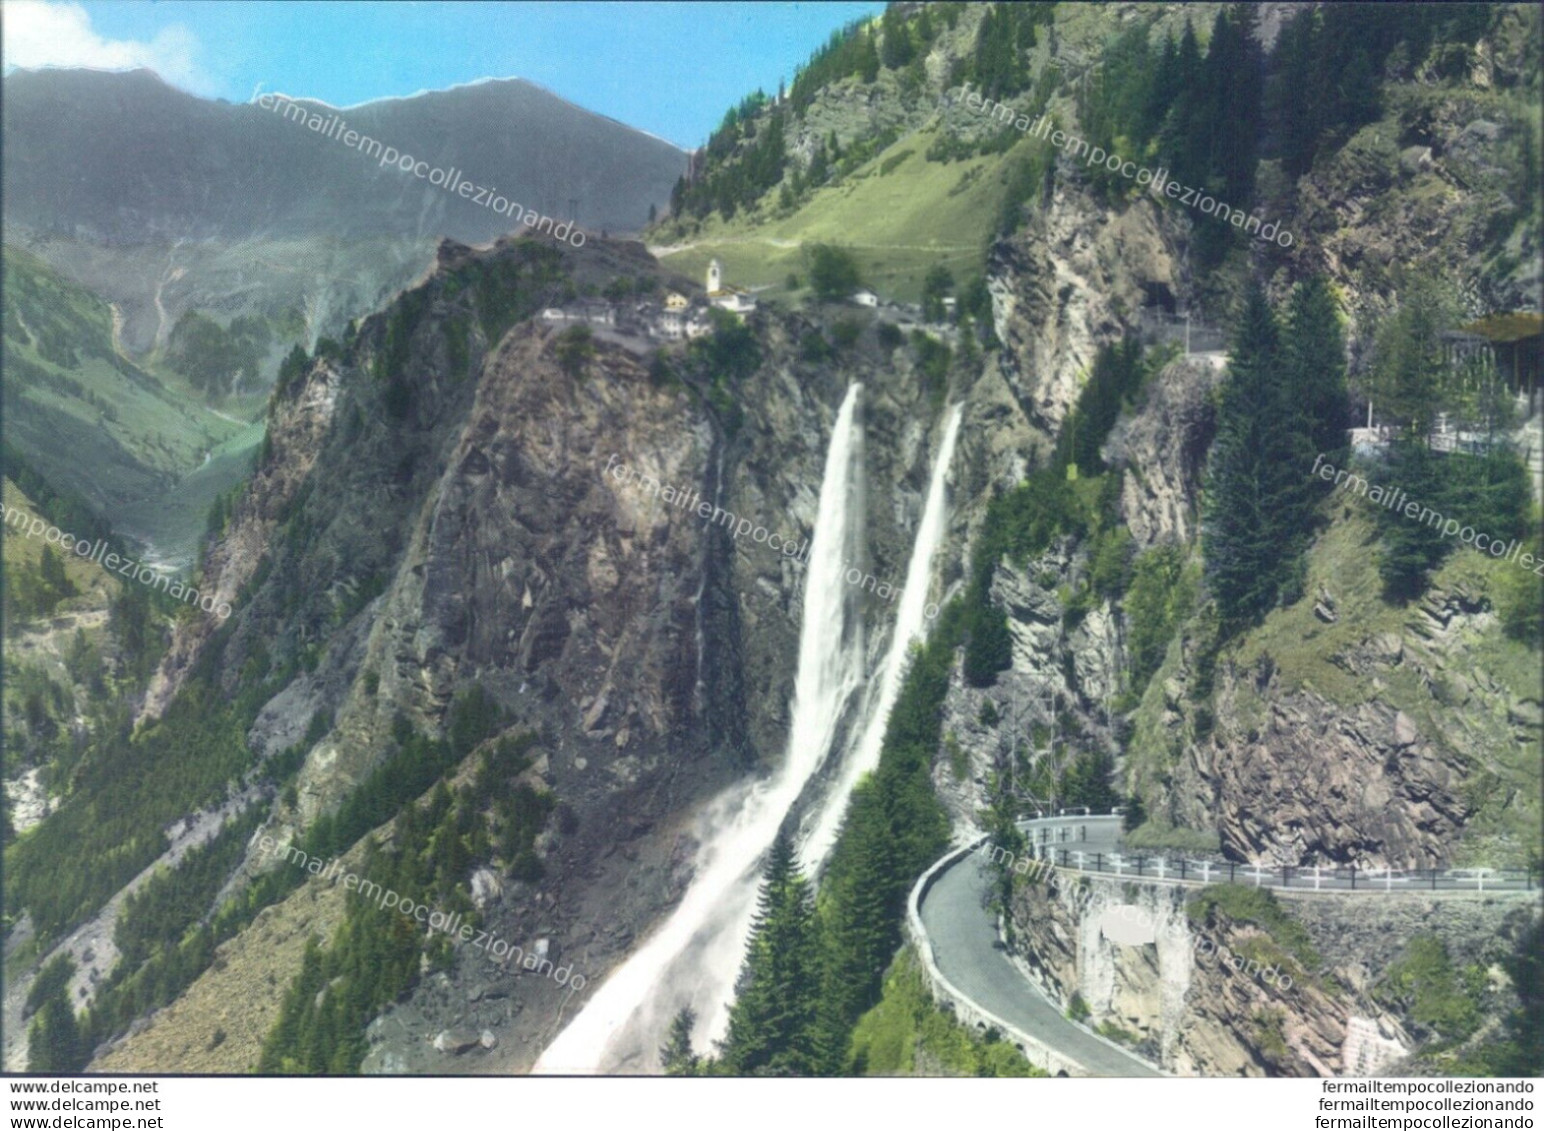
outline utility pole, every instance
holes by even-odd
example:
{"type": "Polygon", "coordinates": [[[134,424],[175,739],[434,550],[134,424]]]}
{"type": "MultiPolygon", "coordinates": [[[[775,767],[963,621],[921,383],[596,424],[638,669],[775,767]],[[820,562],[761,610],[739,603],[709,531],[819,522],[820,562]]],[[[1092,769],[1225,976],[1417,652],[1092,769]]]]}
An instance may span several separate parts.
{"type": "Polygon", "coordinates": [[[1056,708],[1057,693],[1053,690],[1047,698],[1051,716],[1051,734],[1049,747],[1046,753],[1046,758],[1049,767],[1048,778],[1048,791],[1052,816],[1056,814],[1056,804],[1059,786],[1060,768],[1056,755],[1056,747],[1060,729],[1059,713],[1056,708]]]}

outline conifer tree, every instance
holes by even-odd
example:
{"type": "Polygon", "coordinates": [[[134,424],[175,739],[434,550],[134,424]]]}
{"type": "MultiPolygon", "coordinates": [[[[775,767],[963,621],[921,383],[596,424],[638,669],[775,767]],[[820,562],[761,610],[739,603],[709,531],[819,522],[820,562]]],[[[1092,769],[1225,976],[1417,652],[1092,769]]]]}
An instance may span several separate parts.
{"type": "Polygon", "coordinates": [[[1381,412],[1407,426],[1413,436],[1424,439],[1433,426],[1447,370],[1439,332],[1456,320],[1452,302],[1440,290],[1435,280],[1425,275],[1414,275],[1401,282],[1398,310],[1383,322],[1375,337],[1375,355],[1371,393],[1381,412]]]}
{"type": "Polygon", "coordinates": [[[1164,41],[1151,81],[1148,98],[1143,110],[1141,136],[1144,141],[1153,137],[1161,127],[1164,115],[1181,93],[1178,46],[1172,36],[1167,36],[1164,41]]]}
{"type": "Polygon", "coordinates": [[[886,9],[881,20],[882,39],[881,60],[887,69],[898,69],[907,65],[914,57],[914,49],[906,19],[892,3],[886,9]]]}
{"type": "Polygon", "coordinates": [[[935,35],[935,30],[932,24],[928,7],[924,5],[919,16],[916,32],[917,41],[922,48],[930,47],[935,35]]]}
{"type": "Polygon", "coordinates": [[[37,1007],[28,1032],[28,1050],[27,1071],[32,1072],[70,1073],[79,1071],[89,1058],[90,1049],[84,1041],[70,998],[70,981],[75,971],[74,962],[67,956],[62,956],[44,966],[28,996],[28,1005],[37,1007]]]}
{"type": "Polygon", "coordinates": [[[865,86],[872,84],[877,80],[881,64],[879,53],[872,33],[865,31],[858,36],[857,61],[857,70],[865,86]]]}
{"type": "MultiPolygon", "coordinates": [[[[1440,563],[1448,547],[1442,538],[1440,529],[1379,507],[1374,513],[1382,534],[1379,572],[1387,599],[1402,602],[1418,597],[1425,590],[1428,572],[1440,563]]],[[[1424,439],[1401,434],[1389,445],[1386,464],[1390,481],[1398,483],[1411,499],[1439,504],[1443,494],[1442,471],[1436,455],[1430,451],[1424,439]]]]}
{"type": "Polygon", "coordinates": [[[692,1033],[696,1020],[696,1013],[688,1006],[681,1009],[673,1019],[666,1041],[659,1053],[662,1067],[667,1075],[679,1076],[696,1074],[700,1061],[692,1047],[692,1033]]]}
{"type": "Polygon", "coordinates": [[[83,1066],[80,1045],[80,1032],[74,1012],[66,998],[54,996],[46,1002],[33,1022],[29,1035],[28,1072],[76,1072],[83,1066]]]}
{"type": "Polygon", "coordinates": [[[1283,345],[1285,378],[1295,402],[1301,404],[1309,422],[1311,447],[1338,465],[1343,464],[1347,438],[1345,428],[1348,404],[1344,331],[1336,301],[1324,276],[1313,276],[1295,288],[1289,301],[1283,345]]]}
{"type": "Polygon", "coordinates": [[[986,12],[979,27],[972,66],[972,76],[984,96],[995,100],[1010,96],[1023,89],[1026,71],[1018,52],[1014,9],[1016,5],[997,3],[986,12]]]}
{"type": "Polygon", "coordinates": [[[845,1072],[851,1029],[859,1015],[871,1004],[878,975],[893,953],[887,923],[887,879],[899,869],[884,812],[884,800],[876,780],[862,781],[851,795],[839,842],[822,881],[822,954],[820,964],[821,987],[816,1042],[819,1072],[833,1076],[845,1072]]]}
{"type": "Polygon", "coordinates": [[[720,1055],[725,1069],[740,1074],[807,1075],[816,1070],[814,1036],[819,980],[814,896],[796,861],[791,835],[784,827],[774,840],[766,867],[741,978],[743,988],[731,1010],[728,1029],[720,1055]]]}
{"type": "Polygon", "coordinates": [[[1221,182],[1222,198],[1233,207],[1247,208],[1253,195],[1261,122],[1265,65],[1256,39],[1257,10],[1254,5],[1239,3],[1219,13],[1218,24],[1226,29],[1220,46],[1215,40],[1208,51],[1207,64],[1215,76],[1211,85],[1215,92],[1212,164],[1216,176],[1221,182]]]}
{"type": "Polygon", "coordinates": [[[1203,505],[1203,543],[1207,576],[1227,632],[1267,612],[1274,602],[1286,560],[1281,535],[1296,538],[1303,522],[1302,495],[1306,467],[1282,466],[1278,457],[1295,430],[1283,383],[1278,380],[1280,349],[1277,323],[1263,292],[1256,284],[1250,288],[1231,353],[1229,372],[1218,408],[1217,430],[1209,461],[1203,505]]]}
{"type": "Polygon", "coordinates": [[[1317,61],[1322,53],[1317,12],[1312,8],[1285,22],[1278,37],[1273,59],[1275,72],[1269,93],[1268,110],[1275,123],[1283,171],[1294,178],[1311,169],[1318,137],[1324,120],[1325,88],[1315,80],[1319,77],[1317,61]]]}
{"type": "Polygon", "coordinates": [[[1160,151],[1172,164],[1172,178],[1186,184],[1197,185],[1204,172],[1203,165],[1197,154],[1200,143],[1198,125],[1203,95],[1201,86],[1202,62],[1198,39],[1188,19],[1179,44],[1172,83],[1178,95],[1170,108],[1160,135],[1160,151]]]}

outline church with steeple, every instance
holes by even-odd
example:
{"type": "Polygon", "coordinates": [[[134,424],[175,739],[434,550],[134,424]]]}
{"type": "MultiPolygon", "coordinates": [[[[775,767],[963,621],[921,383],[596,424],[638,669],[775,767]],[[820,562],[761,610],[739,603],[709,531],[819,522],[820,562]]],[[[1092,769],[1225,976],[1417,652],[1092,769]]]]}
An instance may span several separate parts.
{"type": "Polygon", "coordinates": [[[706,274],[705,287],[707,300],[712,305],[732,312],[742,316],[756,309],[756,299],[747,290],[724,283],[722,263],[715,257],[709,263],[706,274]]]}

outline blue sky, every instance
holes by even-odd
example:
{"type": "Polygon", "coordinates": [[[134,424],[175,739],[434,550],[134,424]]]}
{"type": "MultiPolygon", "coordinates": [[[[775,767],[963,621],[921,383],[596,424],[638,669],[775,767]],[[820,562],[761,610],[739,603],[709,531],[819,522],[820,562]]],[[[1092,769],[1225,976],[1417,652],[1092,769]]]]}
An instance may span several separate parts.
{"type": "Polygon", "coordinates": [[[540,84],[568,100],[688,148],[701,144],[729,106],[759,86],[770,93],[837,28],[850,20],[882,12],[884,3],[700,3],[252,2],[248,0],[3,0],[4,68],[45,66],[150,67],[176,86],[206,96],[246,102],[258,86],[345,106],[490,77],[521,77],[540,84]]]}

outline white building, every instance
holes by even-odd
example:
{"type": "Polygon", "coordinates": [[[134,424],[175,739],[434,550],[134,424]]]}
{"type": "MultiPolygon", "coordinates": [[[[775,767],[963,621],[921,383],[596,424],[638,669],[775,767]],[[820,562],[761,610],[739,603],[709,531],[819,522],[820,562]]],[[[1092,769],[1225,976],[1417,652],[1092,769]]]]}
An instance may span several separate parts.
{"type": "Polygon", "coordinates": [[[587,300],[568,307],[550,307],[543,309],[540,316],[543,321],[552,324],[576,323],[581,322],[597,326],[612,327],[616,326],[616,311],[614,306],[607,302],[596,300],[587,300]]]}
{"type": "Polygon", "coordinates": [[[595,300],[591,300],[580,303],[578,315],[573,316],[592,325],[611,327],[616,324],[616,311],[614,305],[608,302],[595,300]]]}
{"type": "Polygon", "coordinates": [[[727,310],[741,316],[755,310],[757,306],[756,299],[745,289],[724,284],[722,276],[722,266],[716,258],[711,260],[706,272],[706,283],[707,299],[711,305],[727,310]]]}
{"type": "Polygon", "coordinates": [[[652,325],[651,330],[654,335],[666,340],[675,341],[681,340],[684,334],[684,320],[682,312],[678,310],[666,309],[652,325]]]}
{"type": "Polygon", "coordinates": [[[879,296],[871,290],[865,289],[861,289],[853,294],[851,298],[853,302],[859,305],[872,308],[877,308],[879,301],[879,296]]]}
{"type": "Polygon", "coordinates": [[[709,295],[709,300],[713,306],[741,315],[755,311],[757,307],[756,299],[747,292],[737,288],[726,288],[709,295]]]}

